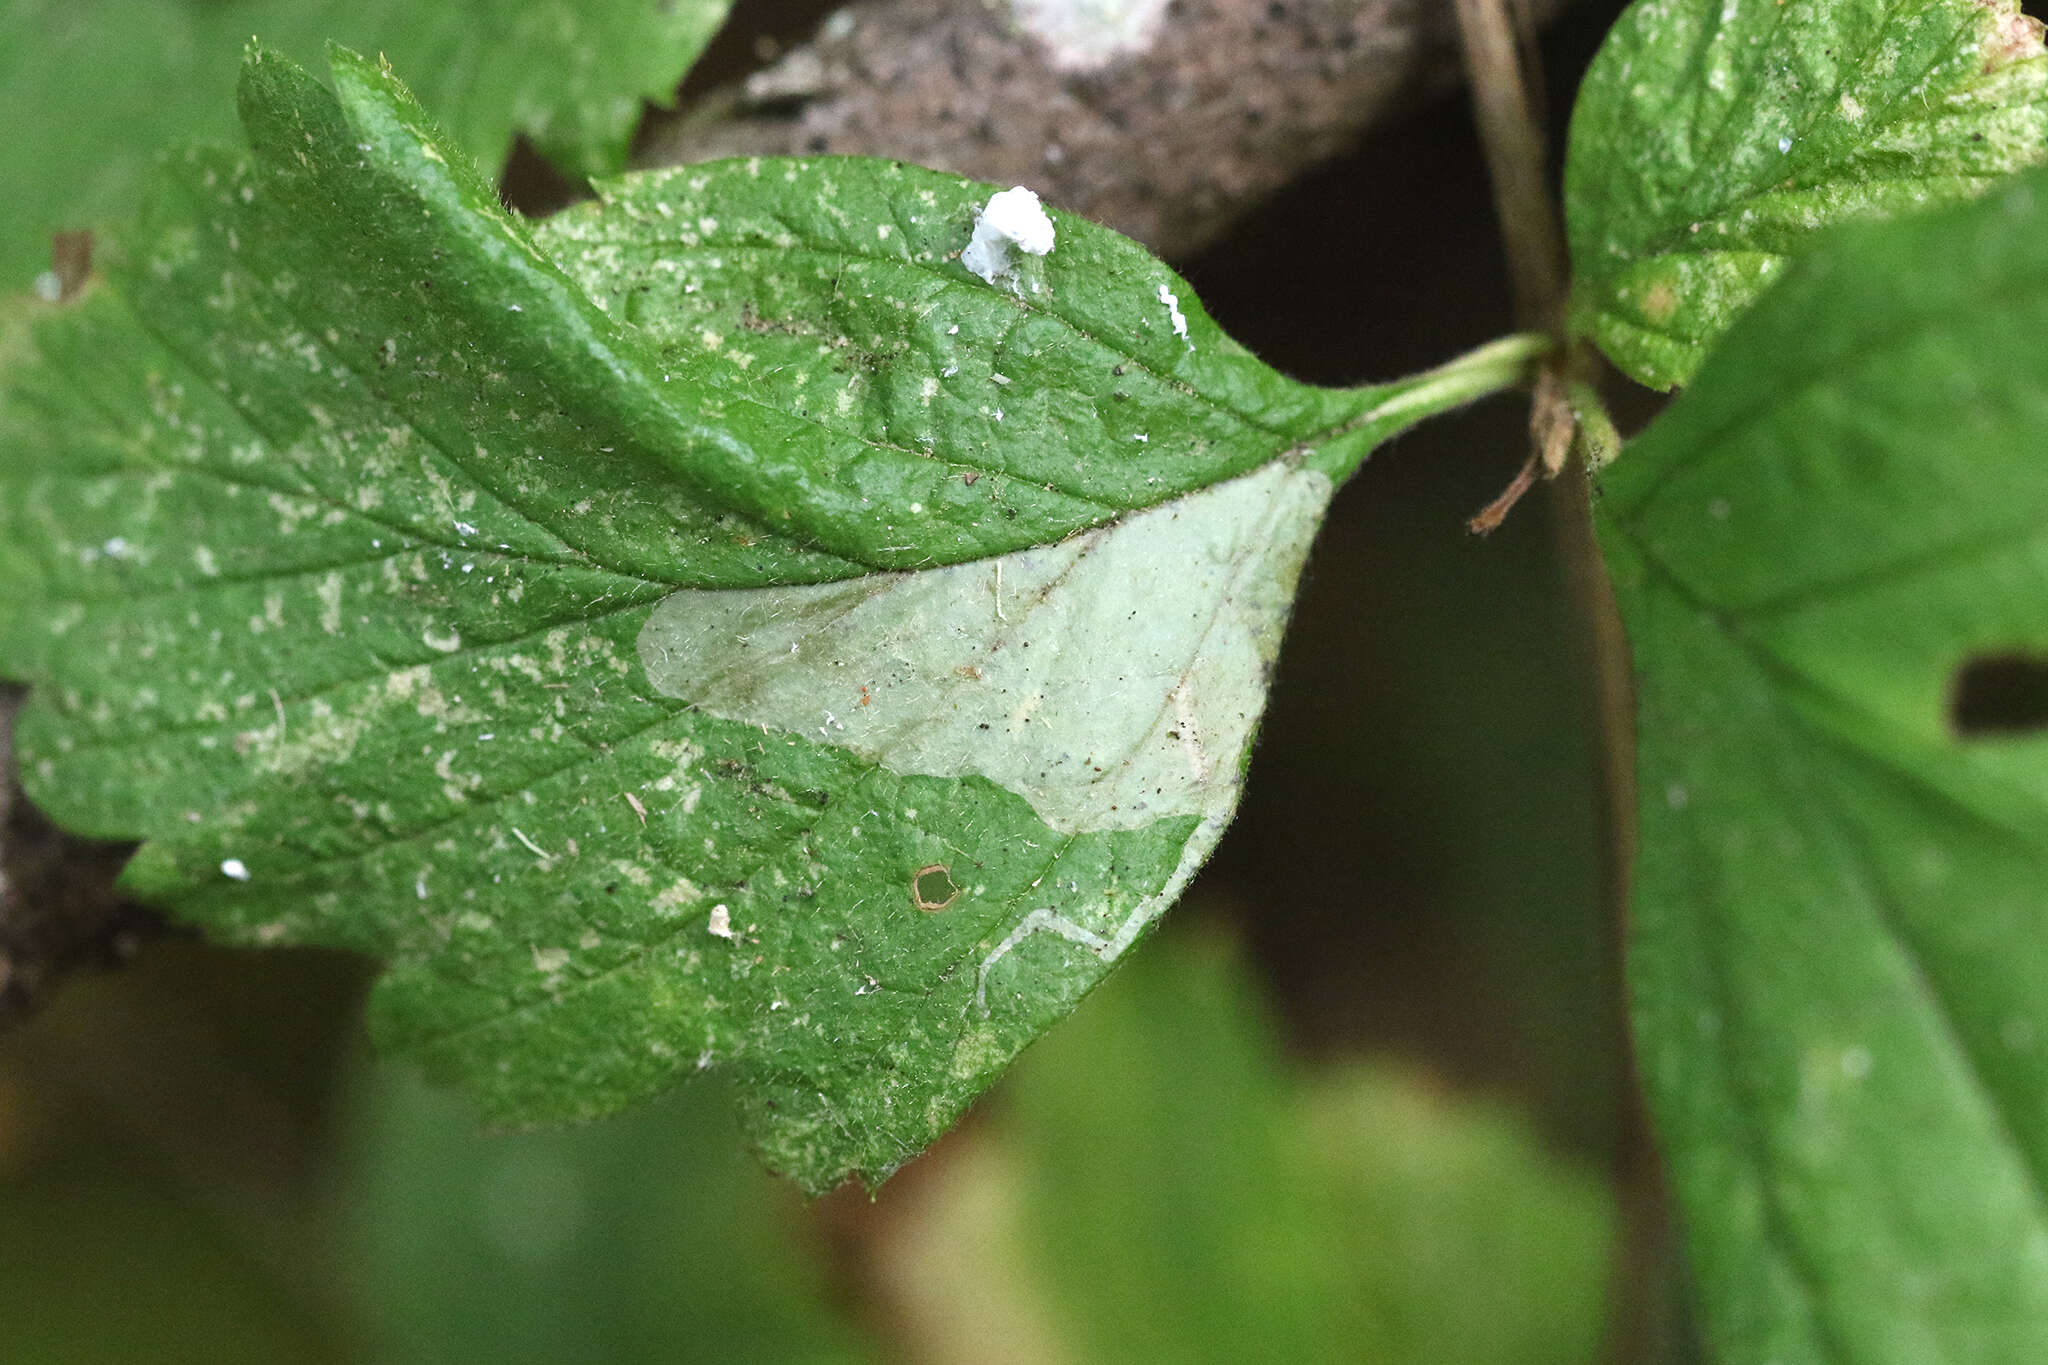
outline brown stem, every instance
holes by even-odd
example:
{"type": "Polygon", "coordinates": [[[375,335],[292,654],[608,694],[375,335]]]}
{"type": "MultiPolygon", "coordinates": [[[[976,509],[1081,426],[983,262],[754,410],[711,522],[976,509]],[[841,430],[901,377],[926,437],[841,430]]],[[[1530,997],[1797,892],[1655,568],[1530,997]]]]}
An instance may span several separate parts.
{"type": "Polygon", "coordinates": [[[1623,1041],[1624,1070],[1611,1160],[1621,1221],[1615,1249],[1614,1294],[1606,1357],[1617,1364],[1657,1359],[1666,1319],[1670,1238],[1667,1191],[1646,1108],[1628,1020],[1625,961],[1633,864],[1637,852],[1634,683],[1628,645],[1593,527],[1591,491],[1583,464],[1573,460],[1555,483],[1550,503],[1563,583],[1579,620],[1580,674],[1585,680],[1598,769],[1599,821],[1604,832],[1603,897],[1616,979],[1623,984],[1613,998],[1615,1032],[1623,1041]]]}
{"type": "Polygon", "coordinates": [[[1527,49],[1519,40],[1518,26],[1503,0],[1456,0],[1456,11],[1468,70],[1475,116],[1488,163],[1496,209],[1508,257],[1518,328],[1557,334],[1563,321],[1567,264],[1559,212],[1548,185],[1543,134],[1531,90],[1534,84],[1527,49]]]}
{"type": "MultiPolygon", "coordinates": [[[[1551,506],[1563,581],[1581,625],[1581,672],[1587,683],[1590,728],[1596,746],[1604,853],[1603,895],[1618,980],[1625,982],[1624,956],[1636,838],[1635,725],[1632,668],[1621,621],[1594,532],[1591,489],[1583,462],[1569,459],[1577,427],[1566,383],[1581,360],[1560,344],[1531,404],[1531,451],[1509,488],[1471,523],[1480,534],[1495,527],[1539,476],[1556,480],[1551,506]]],[[[1561,334],[1569,284],[1561,216],[1548,187],[1543,136],[1531,96],[1528,68],[1506,0],[1456,0],[1477,120],[1488,161],[1521,327],[1561,334]]],[[[1664,1260],[1670,1243],[1666,1194],[1630,1047],[1624,1049],[1630,1063],[1621,1095],[1612,1166],[1622,1216],[1614,1267],[1615,1293],[1607,1356],[1616,1362],[1654,1359],[1663,1321],[1664,1260]]],[[[1615,995],[1616,1034],[1627,1040],[1626,985],[1615,995]]]]}

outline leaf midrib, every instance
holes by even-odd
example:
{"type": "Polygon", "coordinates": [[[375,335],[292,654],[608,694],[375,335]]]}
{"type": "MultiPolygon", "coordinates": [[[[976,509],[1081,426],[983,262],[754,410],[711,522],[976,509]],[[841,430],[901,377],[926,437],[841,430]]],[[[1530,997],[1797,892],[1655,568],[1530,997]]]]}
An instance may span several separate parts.
{"type": "MultiPolygon", "coordinates": [[[[1233,417],[1251,429],[1277,438],[1288,439],[1289,433],[1174,376],[1162,372],[1137,355],[1120,346],[1109,344],[1075,321],[1028,298],[1000,295],[1020,312],[1052,321],[1079,339],[1122,358],[1163,386],[1233,417]]],[[[849,259],[928,276],[949,291],[992,292],[953,275],[934,262],[881,254],[835,245],[821,245],[777,219],[798,243],[798,248],[813,255],[837,259],[849,259]]],[[[666,248],[679,256],[721,251],[741,251],[787,255],[791,250],[768,243],[736,241],[711,245],[701,239],[694,245],[679,240],[660,237],[636,237],[626,241],[610,235],[560,238],[572,242],[594,242],[626,251],[642,248],[666,248]]],[[[605,201],[608,208],[618,201],[605,201]]]]}

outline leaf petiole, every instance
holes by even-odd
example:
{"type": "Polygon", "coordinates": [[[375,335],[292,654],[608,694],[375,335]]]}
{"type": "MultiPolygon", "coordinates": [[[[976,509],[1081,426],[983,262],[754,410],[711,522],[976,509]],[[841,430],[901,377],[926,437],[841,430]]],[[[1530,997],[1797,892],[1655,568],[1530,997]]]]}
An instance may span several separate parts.
{"type": "Polygon", "coordinates": [[[1383,387],[1388,396],[1315,444],[1306,464],[1341,485],[1359,468],[1366,456],[1385,441],[1420,422],[1500,392],[1520,387],[1532,380],[1539,362],[1555,345],[1549,337],[1531,332],[1501,337],[1427,371],[1383,387]]]}

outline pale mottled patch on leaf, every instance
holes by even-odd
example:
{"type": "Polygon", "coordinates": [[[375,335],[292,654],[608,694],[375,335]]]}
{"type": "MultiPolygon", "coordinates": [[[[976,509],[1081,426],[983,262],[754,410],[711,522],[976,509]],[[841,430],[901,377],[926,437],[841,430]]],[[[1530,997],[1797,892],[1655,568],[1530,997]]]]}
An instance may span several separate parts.
{"type": "Polygon", "coordinates": [[[1049,827],[1066,832],[1139,828],[1167,817],[1227,815],[1232,806],[1299,569],[1331,489],[1323,475],[1276,464],[1055,544],[946,568],[811,586],[675,594],[655,608],[639,638],[639,652],[654,688],[723,718],[780,730],[857,753],[904,775],[981,776],[1025,798],[1049,827]]]}

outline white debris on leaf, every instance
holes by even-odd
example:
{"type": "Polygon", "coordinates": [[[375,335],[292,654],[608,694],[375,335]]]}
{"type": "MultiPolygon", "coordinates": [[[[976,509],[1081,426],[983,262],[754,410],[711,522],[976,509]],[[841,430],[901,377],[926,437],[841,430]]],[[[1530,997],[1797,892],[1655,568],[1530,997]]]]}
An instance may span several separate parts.
{"type": "Polygon", "coordinates": [[[1054,249],[1056,232],[1036,192],[1022,186],[995,193],[978,213],[971,240],[960,256],[963,267],[993,285],[998,277],[1012,272],[1012,249],[1043,257],[1054,249]]]}
{"type": "Polygon", "coordinates": [[[1187,320],[1181,309],[1176,293],[1162,282],[1157,289],[1157,298],[1168,309],[1169,317],[1174,333],[1186,342],[1192,350],[1192,342],[1189,338],[1187,320]]]}
{"type": "Polygon", "coordinates": [[[222,875],[233,881],[246,882],[250,880],[251,874],[247,866],[242,860],[235,858],[231,858],[221,861],[220,868],[222,875]]]}
{"type": "Polygon", "coordinates": [[[729,906],[723,903],[714,906],[709,915],[707,929],[714,936],[730,940],[735,936],[731,923],[729,906]]]}

